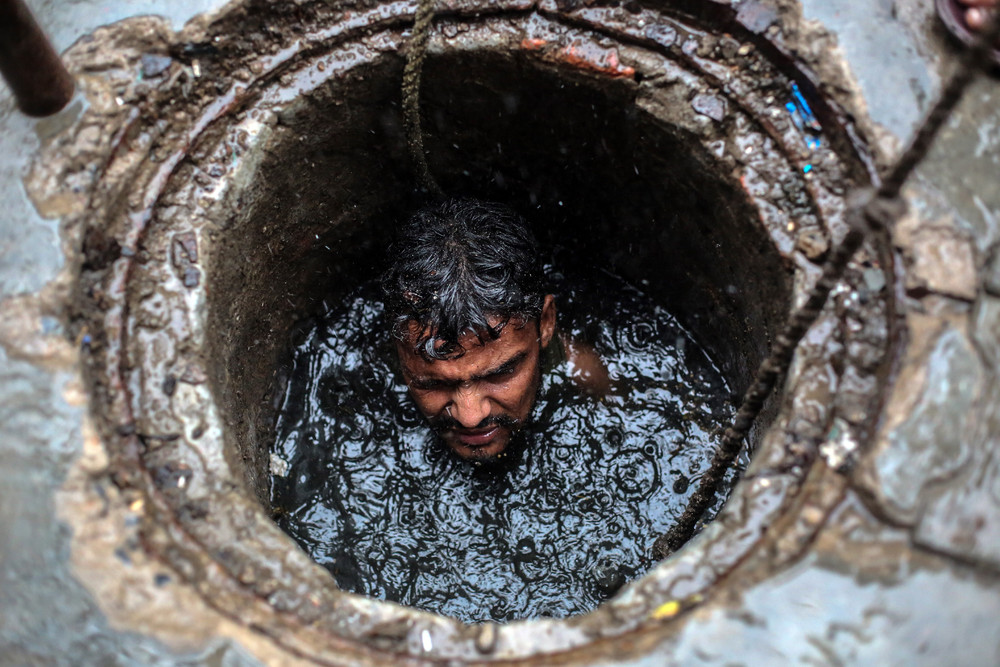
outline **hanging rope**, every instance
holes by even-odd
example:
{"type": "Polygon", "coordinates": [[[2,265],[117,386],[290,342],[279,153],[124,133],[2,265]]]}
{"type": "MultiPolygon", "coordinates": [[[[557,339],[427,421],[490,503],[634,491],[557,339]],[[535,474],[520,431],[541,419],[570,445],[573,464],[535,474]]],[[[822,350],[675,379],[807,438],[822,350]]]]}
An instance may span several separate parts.
{"type": "Polygon", "coordinates": [[[890,228],[906,208],[899,197],[903,184],[928,153],[935,137],[949,117],[977,72],[989,62],[988,53],[1000,35],[1000,15],[995,15],[989,27],[981,33],[974,45],[963,52],[954,72],[902,155],[890,169],[877,190],[866,190],[856,196],[846,215],[849,230],[842,242],[834,248],[824,265],[822,275],[810,291],[804,304],[794,310],[776,340],[768,357],[762,362],[733,422],[725,431],[719,448],[677,523],[653,544],[653,558],[662,559],[674,552],[690,539],[699,520],[714,501],[720,484],[742,447],[742,443],[777,383],[787,372],[798,344],[820,315],[832,290],[839,282],[849,262],[868,236],[890,228]]]}
{"type": "Polygon", "coordinates": [[[410,156],[416,169],[419,184],[433,196],[443,197],[443,192],[430,172],[424,150],[422,126],[420,118],[420,91],[422,67],[425,59],[434,15],[433,0],[419,0],[404,70],[402,83],[404,122],[410,156]]]}

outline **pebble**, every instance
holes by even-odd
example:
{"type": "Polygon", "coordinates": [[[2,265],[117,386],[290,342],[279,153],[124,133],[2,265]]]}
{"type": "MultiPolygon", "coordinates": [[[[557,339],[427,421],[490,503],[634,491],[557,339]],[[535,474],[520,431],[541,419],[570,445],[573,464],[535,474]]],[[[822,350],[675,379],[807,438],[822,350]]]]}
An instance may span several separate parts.
{"type": "Polygon", "coordinates": [[[811,261],[816,262],[825,256],[829,249],[829,242],[825,235],[818,230],[812,229],[808,229],[802,231],[799,235],[796,244],[796,248],[806,256],[811,261]]]}
{"type": "Polygon", "coordinates": [[[143,78],[154,78],[163,74],[172,64],[172,59],[168,56],[148,53],[141,56],[141,70],[143,78]]]}

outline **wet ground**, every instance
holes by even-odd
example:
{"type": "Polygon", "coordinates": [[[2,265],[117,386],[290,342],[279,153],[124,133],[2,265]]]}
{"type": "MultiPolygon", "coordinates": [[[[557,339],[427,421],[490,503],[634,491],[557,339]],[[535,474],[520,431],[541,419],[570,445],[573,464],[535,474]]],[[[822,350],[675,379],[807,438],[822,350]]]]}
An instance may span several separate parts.
{"type": "MultiPolygon", "coordinates": [[[[293,358],[294,367],[278,425],[279,475],[272,477],[272,505],[278,524],[335,577],[340,588],[473,622],[571,616],[591,611],[655,563],[650,555],[651,541],[668,530],[686,506],[733,410],[728,386],[704,352],[677,321],[636,288],[604,272],[577,270],[569,275],[549,270],[551,292],[556,295],[560,330],[574,339],[593,345],[607,367],[615,389],[600,399],[578,391],[564,362],[547,364],[529,426],[520,433],[511,455],[495,466],[479,467],[457,460],[436,440],[410,400],[396,372],[377,282],[365,285],[309,326],[293,358]]],[[[728,493],[722,489],[709,519],[728,493]]]]}
{"type": "MultiPolygon", "coordinates": [[[[909,191],[913,215],[901,223],[895,243],[904,257],[908,345],[897,366],[900,377],[886,403],[884,430],[853,476],[844,480],[837,511],[782,576],[747,584],[741,595],[714,600],[666,634],[647,633],[624,648],[598,643],[578,664],[907,664],[997,664],[1000,660],[1000,492],[996,437],[1000,430],[1000,266],[995,251],[1000,240],[1000,190],[994,186],[1000,163],[1000,87],[994,78],[977,82],[909,191]]],[[[100,448],[81,424],[84,395],[72,369],[73,351],[60,336],[58,319],[45,315],[49,297],[25,302],[15,299],[56,279],[63,263],[55,221],[42,219],[24,197],[21,181],[28,159],[40,141],[36,122],[17,116],[8,97],[0,101],[0,185],[5,207],[0,219],[0,286],[2,315],[0,373],[0,664],[57,664],[248,665],[298,661],[294,654],[231,622],[173,583],[170,572],[133,551],[102,559],[70,554],[71,536],[87,536],[96,553],[109,539],[87,527],[117,513],[115,499],[79,506],[85,488],[66,482],[71,468],[100,468],[100,448]],[[123,586],[96,595],[85,573],[112,567],[123,586]]],[[[935,23],[928,2],[866,3],[806,0],[805,16],[821,19],[841,46],[844,60],[824,50],[825,36],[808,33],[797,47],[802,54],[819,54],[814,69],[848,67],[866,96],[873,123],[881,124],[886,151],[906,134],[936,88],[953,46],[935,23]],[[885,86],[901,86],[900,72],[910,72],[895,96],[885,86]]],[[[60,24],[57,40],[61,47],[105,21],[104,3],[76,2],[80,22],[60,24]]],[[[42,20],[62,14],[62,5],[38,4],[42,20]]],[[[150,4],[144,10],[176,13],[175,4],[150,4]]],[[[134,12],[136,5],[120,2],[117,16],[134,12]]]]}

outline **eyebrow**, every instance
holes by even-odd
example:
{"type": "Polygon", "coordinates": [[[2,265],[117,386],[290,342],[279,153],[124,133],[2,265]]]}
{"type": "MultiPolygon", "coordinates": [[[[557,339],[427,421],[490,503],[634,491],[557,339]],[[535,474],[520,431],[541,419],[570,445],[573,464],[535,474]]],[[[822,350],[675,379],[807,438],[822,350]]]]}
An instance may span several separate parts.
{"type": "Polygon", "coordinates": [[[413,378],[409,383],[417,388],[430,388],[436,386],[451,386],[463,384],[465,382],[473,382],[488,379],[492,377],[506,374],[512,371],[523,362],[528,355],[527,351],[522,351],[504,362],[498,366],[483,373],[471,377],[467,380],[444,381],[426,377],[419,377],[413,378]]]}
{"type": "Polygon", "coordinates": [[[470,380],[475,381],[491,378],[489,377],[505,374],[512,371],[515,368],[527,357],[527,351],[522,351],[509,359],[497,367],[479,375],[473,376],[470,380]]]}

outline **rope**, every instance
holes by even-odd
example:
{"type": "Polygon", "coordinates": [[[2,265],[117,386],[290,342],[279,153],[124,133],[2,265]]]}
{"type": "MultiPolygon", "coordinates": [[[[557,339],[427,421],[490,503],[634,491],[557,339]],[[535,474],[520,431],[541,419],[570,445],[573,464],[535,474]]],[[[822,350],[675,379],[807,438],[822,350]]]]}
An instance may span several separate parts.
{"type": "Polygon", "coordinates": [[[980,68],[985,67],[992,45],[1000,35],[1000,15],[995,15],[988,29],[981,33],[973,46],[965,50],[956,68],[935,104],[925,117],[906,150],[891,168],[877,190],[866,190],[856,195],[845,216],[850,230],[824,263],[822,275],[810,291],[804,304],[793,311],[768,356],[761,364],[733,422],[727,429],[708,469],[702,476],[698,487],[678,521],[669,531],[654,542],[651,553],[655,559],[663,559],[684,545],[693,535],[697,522],[713,502],[725,474],[740,451],[742,443],[777,383],[787,372],[797,345],[822,312],[830,293],[840,280],[849,262],[868,236],[891,227],[906,208],[899,196],[904,183],[928,153],[935,138],[980,68]]]}
{"type": "Polygon", "coordinates": [[[424,149],[422,126],[420,118],[420,91],[422,67],[426,56],[434,13],[433,0],[419,0],[413,26],[411,39],[404,69],[402,86],[404,119],[409,153],[416,169],[418,182],[423,188],[436,197],[443,197],[443,192],[430,172],[424,149]]]}

